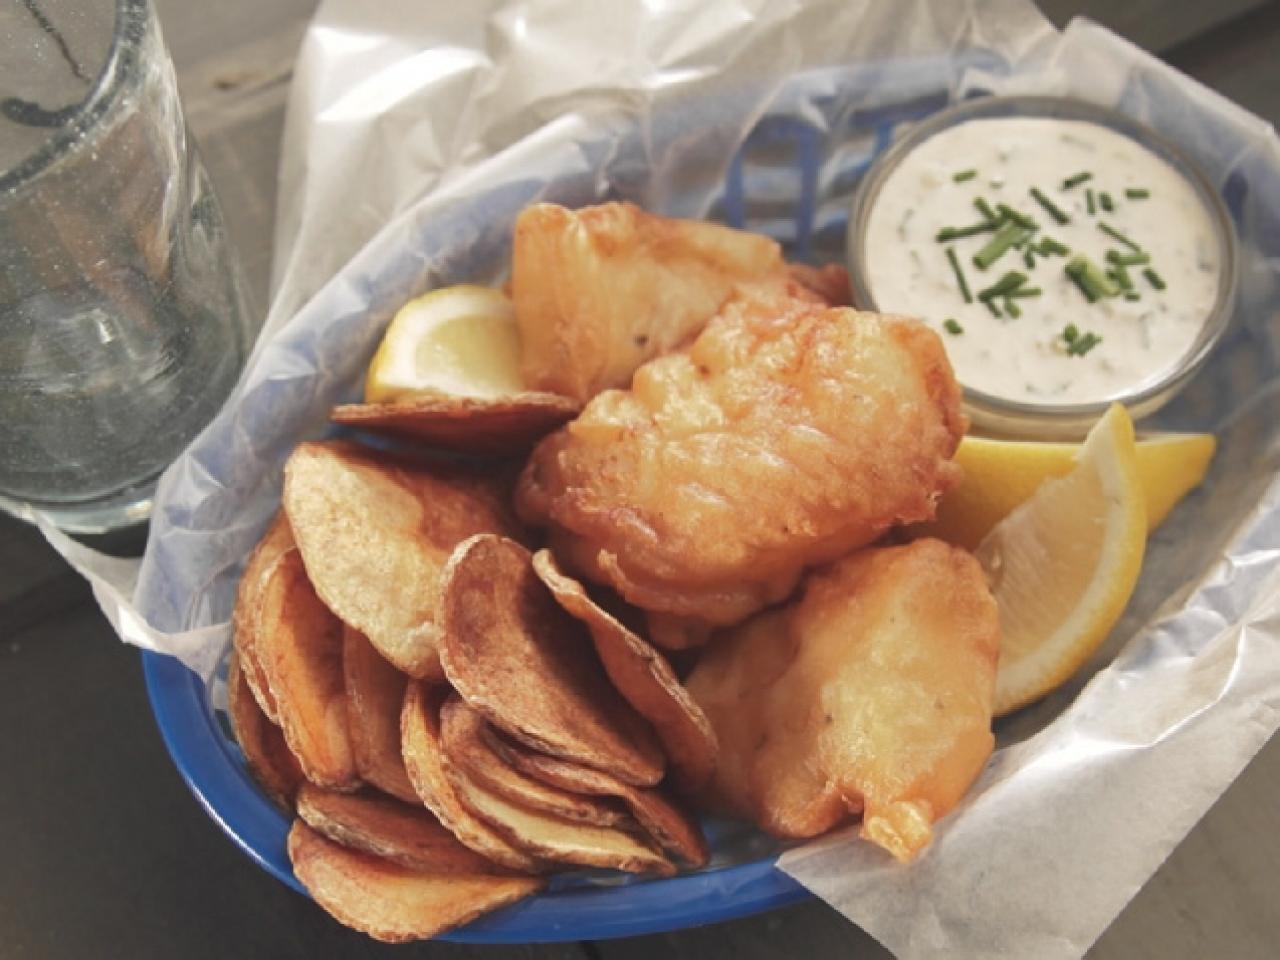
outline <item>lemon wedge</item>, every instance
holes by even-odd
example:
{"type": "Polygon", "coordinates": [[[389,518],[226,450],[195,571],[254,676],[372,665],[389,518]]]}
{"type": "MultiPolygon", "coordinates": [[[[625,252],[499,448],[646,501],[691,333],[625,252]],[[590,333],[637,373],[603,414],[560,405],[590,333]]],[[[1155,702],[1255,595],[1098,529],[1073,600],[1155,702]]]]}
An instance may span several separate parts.
{"type": "MultiPolygon", "coordinates": [[[[954,459],[964,470],[962,483],[942,497],[935,522],[917,528],[912,532],[936,537],[972,550],[1001,519],[1030,497],[1046,478],[1065,476],[1075,467],[1081,448],[1080,444],[997,440],[970,436],[963,439],[954,459]]],[[[1147,509],[1148,531],[1155,529],[1182,498],[1203,480],[1217,446],[1213,435],[1196,433],[1178,434],[1157,434],[1137,441],[1136,449],[1138,473],[1147,509]]]]}
{"type": "Polygon", "coordinates": [[[518,393],[524,389],[520,373],[520,343],[513,304],[500,290],[470,285],[457,285],[433,291],[406,303],[393,318],[366,374],[365,403],[382,403],[434,392],[466,397],[492,398],[518,393]]]}
{"type": "Polygon", "coordinates": [[[1073,469],[1066,475],[1045,480],[1028,499],[993,527],[975,553],[987,573],[999,611],[1002,639],[995,703],[995,715],[1004,714],[1042,697],[1070,677],[1100,645],[1119,618],[1135,586],[1143,560],[1147,530],[1147,519],[1132,423],[1123,406],[1113,405],[1085,439],[1073,469]]]}

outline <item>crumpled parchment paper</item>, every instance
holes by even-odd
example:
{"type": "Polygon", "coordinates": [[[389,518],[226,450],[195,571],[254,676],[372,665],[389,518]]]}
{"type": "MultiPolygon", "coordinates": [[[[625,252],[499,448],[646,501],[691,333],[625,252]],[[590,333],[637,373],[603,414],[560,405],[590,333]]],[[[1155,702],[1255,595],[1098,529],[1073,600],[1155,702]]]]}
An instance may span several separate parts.
{"type": "Polygon", "coordinates": [[[1221,446],[1208,480],[1152,538],[1142,580],[1125,617],[1090,669],[1042,703],[997,726],[1001,746],[963,806],[942,824],[932,848],[908,870],[846,831],[786,852],[778,865],[903,957],[1070,958],[1083,953],[1280,724],[1280,430],[1276,410],[1280,332],[1280,144],[1270,127],[1099,27],[1079,20],[1059,35],[1028,2],[677,0],[398,5],[365,0],[332,0],[323,6],[304,40],[286,125],[272,310],[241,383],[221,414],[165,474],[158,493],[148,548],[141,562],[102,558],[43,524],[48,539],[91,581],[102,609],[125,641],[176,655],[208,680],[226,649],[235,585],[242,563],[278,504],[281,464],[296,441],[324,435],[329,406],[353,396],[383,327],[399,303],[437,284],[495,280],[505,268],[511,219],[527,203],[544,199],[572,205],[623,197],[667,215],[715,218],[777,236],[795,258],[841,260],[848,204],[864,167],[904,126],[962,96],[981,91],[1064,93],[1122,109],[1180,143],[1220,187],[1235,219],[1242,254],[1239,308],[1227,336],[1197,380],[1148,427],[1215,431],[1221,446]]]}

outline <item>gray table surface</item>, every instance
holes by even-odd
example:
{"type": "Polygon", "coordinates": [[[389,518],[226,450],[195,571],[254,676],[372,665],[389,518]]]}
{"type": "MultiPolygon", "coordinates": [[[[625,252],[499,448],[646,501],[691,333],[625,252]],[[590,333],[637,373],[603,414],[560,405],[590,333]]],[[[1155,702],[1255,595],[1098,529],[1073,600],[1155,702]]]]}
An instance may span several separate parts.
{"type": "MultiPolygon", "coordinates": [[[[124,957],[525,957],[529,958],[752,957],[876,958],[888,955],[876,942],[817,901],[766,915],[682,932],[633,939],[544,946],[486,948],[430,943],[390,949],[345,930],[304,899],[260,871],[226,838],[187,792],[166,754],[149,712],[136,651],[117,642],[87,589],[33,529],[0,517],[0,812],[0,957],[53,958],[124,957]]],[[[190,123],[199,139],[259,306],[266,304],[279,134],[293,57],[315,0],[226,0],[218,5],[184,0],[155,0],[179,71],[190,123]]],[[[1128,905],[1088,955],[1096,960],[1280,957],[1280,805],[1280,743],[1269,744],[1128,905]]],[[[1280,112],[1280,6],[1251,0],[1131,0],[1124,2],[1045,2],[1042,7],[1060,25],[1078,13],[1092,16],[1274,123],[1280,112]]]]}

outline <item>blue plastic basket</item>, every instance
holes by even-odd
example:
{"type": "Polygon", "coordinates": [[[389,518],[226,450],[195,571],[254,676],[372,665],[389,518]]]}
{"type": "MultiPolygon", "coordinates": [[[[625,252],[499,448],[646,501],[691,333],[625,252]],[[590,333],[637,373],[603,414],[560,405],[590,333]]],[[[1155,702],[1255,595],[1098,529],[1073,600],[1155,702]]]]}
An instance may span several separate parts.
{"type": "MultiPolygon", "coordinates": [[[[782,243],[792,259],[830,261],[842,256],[849,203],[855,186],[874,158],[890,144],[896,126],[929,114],[947,103],[944,91],[959,64],[930,61],[877,67],[832,71],[810,87],[819,91],[807,100],[812,123],[766,114],[731,161],[709,215],[735,226],[770,234],[782,243]],[[886,89],[893,103],[876,106],[867,89],[886,89]]],[[[547,942],[631,936],[732,919],[795,903],[810,896],[806,890],[774,867],[775,854],[755,860],[660,880],[625,880],[612,885],[591,884],[569,874],[558,878],[546,892],[445,935],[442,939],[473,943],[547,942]]],[[[289,820],[260,792],[199,677],[169,657],[143,653],[144,674],[155,717],[167,747],[187,785],[212,818],[261,867],[299,892],[305,892],[292,873],[285,846],[289,820]]],[[[419,251],[406,264],[388,264],[382,273],[363,278],[372,298],[397,296],[428,257],[419,251]]],[[[579,196],[584,186],[576,181],[553,185],[542,197],[569,203],[599,199],[579,196]]],[[[526,202],[517,185],[495,191],[487,209],[526,202]]],[[[627,171],[610,172],[616,195],[627,196],[627,171]]],[[[453,228],[446,220],[433,223],[440,233],[453,228]]],[[[478,214],[464,211],[457,215],[473,222],[478,214]]],[[[710,830],[713,849],[718,835],[710,830]]]]}

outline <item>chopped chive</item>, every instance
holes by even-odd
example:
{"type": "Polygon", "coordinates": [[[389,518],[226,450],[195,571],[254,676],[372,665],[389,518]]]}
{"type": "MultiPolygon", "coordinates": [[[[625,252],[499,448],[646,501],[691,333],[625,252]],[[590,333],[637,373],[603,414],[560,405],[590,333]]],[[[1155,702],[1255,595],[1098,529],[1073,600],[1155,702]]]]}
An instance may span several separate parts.
{"type": "Polygon", "coordinates": [[[947,247],[946,254],[954,273],[965,303],[968,304],[973,302],[971,292],[964,273],[955,252],[954,247],[947,247]]]}
{"type": "Polygon", "coordinates": [[[1036,251],[1033,246],[1030,246],[1023,251],[1023,260],[1025,267],[1029,270],[1034,269],[1035,265],[1035,255],[1036,251]]]}
{"type": "Polygon", "coordinates": [[[1027,298],[1038,297],[1042,295],[1042,289],[1037,287],[1028,287],[1022,286],[1008,293],[1006,297],[1013,298],[1027,298]]]}
{"type": "Polygon", "coordinates": [[[962,227],[946,227],[941,229],[934,239],[939,242],[945,242],[968,237],[997,229],[997,223],[993,221],[985,221],[962,227]]]}
{"type": "Polygon", "coordinates": [[[1070,219],[1066,213],[1064,212],[1037,187],[1033,187],[1029,190],[1031,195],[1040,205],[1060,226],[1069,223],[1070,219]]]}
{"type": "Polygon", "coordinates": [[[943,326],[946,331],[953,335],[959,335],[963,333],[964,329],[960,323],[955,318],[949,318],[944,321],[943,326]]]}
{"type": "Polygon", "coordinates": [[[1005,310],[1011,318],[1016,319],[1020,317],[1022,312],[1015,302],[1007,296],[1003,298],[1003,305],[1005,310]]]}
{"type": "Polygon", "coordinates": [[[1106,255],[1107,261],[1114,265],[1127,267],[1132,266],[1141,266],[1149,264],[1151,258],[1147,253],[1143,252],[1124,254],[1114,250],[1109,250],[1106,255]]]}
{"type": "Polygon", "coordinates": [[[1090,215],[1095,215],[1095,203],[1093,190],[1091,188],[1086,190],[1086,195],[1087,213],[1090,215]]]}
{"type": "Polygon", "coordinates": [[[1055,239],[1050,237],[1044,237],[1039,241],[1037,252],[1043,255],[1050,255],[1052,254],[1065,255],[1070,252],[1069,248],[1055,239]]]}
{"type": "Polygon", "coordinates": [[[1133,285],[1126,266],[1119,264],[1114,264],[1108,274],[1114,280],[1121,291],[1126,292],[1133,290],[1133,285]]]}
{"type": "Polygon", "coordinates": [[[1067,351],[1068,355],[1083,357],[1095,347],[1102,342],[1102,338],[1096,334],[1091,332],[1078,335],[1068,342],[1067,351]]]}
{"type": "Polygon", "coordinates": [[[985,220],[995,223],[1000,219],[997,215],[995,211],[984,198],[978,197],[973,202],[974,205],[985,220]]]}
{"type": "Polygon", "coordinates": [[[1137,301],[1141,299],[1141,294],[1135,290],[1128,290],[1123,294],[1125,301],[1137,301]]]}
{"type": "Polygon", "coordinates": [[[997,232],[972,258],[974,264],[984,271],[989,267],[1019,241],[1025,239],[1030,235],[1028,231],[1014,223],[1006,223],[997,232]]]}
{"type": "Polygon", "coordinates": [[[999,203],[996,209],[1003,215],[1005,219],[1027,230],[1034,230],[1038,228],[1036,221],[1029,216],[1018,211],[1003,203],[999,203]]]}
{"type": "Polygon", "coordinates": [[[1078,338],[1079,334],[1078,328],[1073,324],[1068,324],[1064,329],[1062,333],[1063,340],[1069,344],[1072,343],[1078,338]]]}
{"type": "Polygon", "coordinates": [[[1027,281],[1027,275],[1019,271],[1008,271],[997,282],[977,293],[978,300],[986,300],[1003,296],[1022,286],[1027,281]]]}
{"type": "Polygon", "coordinates": [[[1099,198],[1100,205],[1104,212],[1113,212],[1114,206],[1111,196],[1108,192],[1101,192],[1099,198]]]}
{"type": "Polygon", "coordinates": [[[1143,270],[1143,275],[1155,290],[1161,291],[1166,288],[1166,284],[1162,277],[1152,268],[1148,267],[1143,270]]]}
{"type": "Polygon", "coordinates": [[[1098,222],[1098,228],[1104,233],[1128,247],[1135,253],[1143,253],[1141,247],[1128,237],[1105,222],[1098,222]]]}
{"type": "Polygon", "coordinates": [[[955,173],[952,178],[954,183],[960,183],[974,179],[977,175],[976,169],[971,168],[955,173]]]}
{"type": "Polygon", "coordinates": [[[1143,188],[1126,188],[1125,193],[1126,199],[1139,200],[1149,199],[1150,195],[1150,190],[1143,188]]]}
{"type": "Polygon", "coordinates": [[[1083,171],[1062,181],[1061,188],[1065,190],[1073,188],[1091,179],[1093,175],[1091,172],[1083,171]]]}
{"type": "Polygon", "coordinates": [[[1077,285],[1089,303],[1095,302],[1098,298],[1115,296],[1119,292],[1100,267],[1086,257],[1078,255],[1070,260],[1065,268],[1065,272],[1077,285]]]}
{"type": "Polygon", "coordinates": [[[1002,315],[993,299],[987,299],[982,301],[990,311],[996,318],[1002,318],[1002,315]]]}

